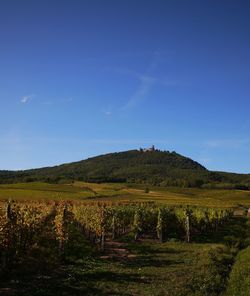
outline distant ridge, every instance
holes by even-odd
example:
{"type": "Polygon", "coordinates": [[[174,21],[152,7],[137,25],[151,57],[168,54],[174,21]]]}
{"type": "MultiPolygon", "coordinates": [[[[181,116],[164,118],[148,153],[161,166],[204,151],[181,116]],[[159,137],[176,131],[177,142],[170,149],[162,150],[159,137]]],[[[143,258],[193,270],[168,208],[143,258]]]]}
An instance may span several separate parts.
{"type": "Polygon", "coordinates": [[[27,182],[35,181],[58,182],[70,182],[74,180],[79,180],[89,182],[113,182],[142,183],[162,186],[200,187],[201,186],[225,183],[229,186],[235,184],[247,187],[250,182],[250,175],[218,172],[211,172],[197,162],[187,157],[181,155],[175,152],[161,151],[153,147],[146,149],[132,150],[121,152],[111,153],[90,158],[76,162],[50,167],[21,171],[0,171],[0,183],[27,182]]]}

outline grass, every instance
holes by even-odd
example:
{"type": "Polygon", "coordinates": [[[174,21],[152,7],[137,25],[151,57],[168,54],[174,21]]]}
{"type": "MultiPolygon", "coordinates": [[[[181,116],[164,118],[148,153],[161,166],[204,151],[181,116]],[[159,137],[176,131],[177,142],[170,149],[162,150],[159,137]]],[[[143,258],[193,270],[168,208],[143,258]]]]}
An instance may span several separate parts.
{"type": "Polygon", "coordinates": [[[250,221],[249,218],[245,226],[246,239],[245,240],[245,249],[241,250],[238,254],[230,275],[228,287],[224,295],[225,296],[250,296],[250,221]]]}
{"type": "Polygon", "coordinates": [[[92,283],[92,285],[102,291],[101,295],[175,295],[191,295],[193,288],[193,281],[198,275],[202,266],[207,266],[210,260],[209,253],[212,249],[219,248],[217,245],[194,245],[196,244],[189,245],[182,243],[165,243],[161,245],[155,242],[140,242],[129,245],[129,248],[138,256],[133,259],[120,262],[113,261],[109,262],[102,262],[99,266],[84,274],[80,273],[83,279],[87,275],[89,279],[88,283],[92,283]]]}
{"type": "MultiPolygon", "coordinates": [[[[29,295],[34,296],[49,295],[62,295],[66,296],[73,295],[119,295],[123,296],[134,295],[152,296],[161,295],[173,295],[177,296],[192,295],[203,296],[207,290],[210,296],[214,296],[214,282],[207,280],[216,275],[221,280],[221,276],[219,270],[217,270],[211,256],[212,253],[227,255],[227,251],[221,244],[189,244],[178,242],[168,242],[161,244],[155,241],[142,241],[134,243],[128,243],[127,248],[136,256],[128,260],[123,260],[101,259],[98,253],[95,253],[93,247],[81,236],[79,240],[79,234],[75,233],[77,237],[76,241],[72,236],[71,245],[67,248],[68,255],[65,262],[53,261],[41,262],[38,260],[44,260],[44,255],[35,253],[25,260],[25,264],[18,264],[9,277],[5,278],[0,285],[0,293],[8,287],[8,291],[12,291],[12,295],[29,295]]],[[[47,253],[43,247],[40,252],[47,253]]]]}
{"type": "Polygon", "coordinates": [[[62,200],[85,200],[89,202],[93,200],[106,201],[139,201],[143,202],[148,201],[152,201],[172,205],[182,205],[184,204],[213,207],[236,207],[241,206],[250,207],[250,192],[241,190],[204,189],[190,188],[169,188],[149,187],[149,192],[145,193],[145,186],[141,185],[111,184],[99,184],[80,182],[76,182],[73,184],[51,184],[36,182],[27,183],[0,185],[0,200],[17,199],[29,200],[33,199],[62,200]]]}
{"type": "Polygon", "coordinates": [[[229,285],[227,290],[225,294],[225,296],[249,296],[250,294],[250,247],[248,247],[240,252],[238,255],[230,276],[229,285]]]}
{"type": "Polygon", "coordinates": [[[111,185],[110,186],[97,184],[85,183],[76,182],[75,184],[51,184],[39,182],[33,182],[29,183],[8,184],[0,185],[0,200],[6,200],[10,199],[17,200],[21,199],[22,200],[44,199],[51,200],[79,200],[110,197],[124,194],[127,193],[120,189],[115,186],[111,185]]]}

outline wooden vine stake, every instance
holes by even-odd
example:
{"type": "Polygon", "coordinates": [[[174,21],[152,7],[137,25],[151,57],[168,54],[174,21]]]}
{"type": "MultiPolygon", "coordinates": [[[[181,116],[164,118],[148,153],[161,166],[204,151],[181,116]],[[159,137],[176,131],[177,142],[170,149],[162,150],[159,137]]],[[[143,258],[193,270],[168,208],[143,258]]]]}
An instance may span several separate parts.
{"type": "Polygon", "coordinates": [[[160,208],[158,208],[158,212],[157,227],[157,236],[161,244],[163,241],[163,225],[162,212],[160,208]]]}
{"type": "Polygon", "coordinates": [[[189,243],[190,241],[190,214],[188,210],[186,210],[185,224],[186,234],[186,242],[189,243]]]}
{"type": "Polygon", "coordinates": [[[134,240],[137,241],[139,237],[139,233],[141,229],[140,228],[140,214],[138,210],[136,210],[134,214],[133,228],[134,230],[134,240]]]}

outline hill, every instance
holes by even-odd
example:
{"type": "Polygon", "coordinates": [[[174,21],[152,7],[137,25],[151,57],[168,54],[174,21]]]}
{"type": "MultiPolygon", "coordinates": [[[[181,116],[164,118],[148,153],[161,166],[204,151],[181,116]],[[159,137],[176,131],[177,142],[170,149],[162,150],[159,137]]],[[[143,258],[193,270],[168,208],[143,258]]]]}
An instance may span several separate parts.
{"type": "Polygon", "coordinates": [[[209,187],[217,184],[228,183],[227,186],[238,184],[238,186],[248,186],[250,183],[250,175],[244,175],[219,172],[212,172],[208,170],[203,166],[197,162],[191,159],[174,152],[155,150],[150,149],[145,151],[141,149],[114,153],[99,156],[76,162],[50,167],[21,171],[0,171],[0,182],[3,183],[29,182],[34,181],[45,181],[51,183],[66,182],[70,182],[74,180],[99,183],[105,182],[122,183],[140,183],[165,186],[194,187],[199,187],[205,184],[209,187]]]}

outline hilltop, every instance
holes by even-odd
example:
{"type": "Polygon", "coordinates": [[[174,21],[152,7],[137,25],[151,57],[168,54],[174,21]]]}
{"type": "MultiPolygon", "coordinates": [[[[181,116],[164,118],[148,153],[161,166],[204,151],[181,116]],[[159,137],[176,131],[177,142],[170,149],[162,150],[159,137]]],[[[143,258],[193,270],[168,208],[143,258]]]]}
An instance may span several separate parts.
{"type": "Polygon", "coordinates": [[[109,182],[118,183],[141,183],[164,186],[199,187],[205,184],[210,187],[213,184],[223,183],[236,184],[243,186],[250,182],[250,175],[244,175],[219,172],[212,172],[208,170],[203,166],[197,162],[187,157],[181,155],[175,152],[163,151],[158,150],[153,147],[148,149],[133,150],[106,154],[71,163],[50,167],[21,171],[0,171],[0,183],[7,183],[39,181],[44,181],[52,183],[63,182],[69,182],[76,180],[99,183],[109,182]]]}

